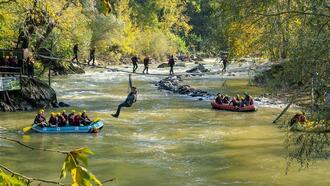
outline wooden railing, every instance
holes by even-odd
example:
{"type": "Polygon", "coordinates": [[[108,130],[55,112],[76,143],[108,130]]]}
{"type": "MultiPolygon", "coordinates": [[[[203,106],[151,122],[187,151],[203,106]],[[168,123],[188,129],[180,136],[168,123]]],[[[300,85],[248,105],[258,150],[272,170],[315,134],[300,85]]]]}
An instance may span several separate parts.
{"type": "Polygon", "coordinates": [[[9,75],[22,75],[22,68],[20,67],[4,66],[0,66],[0,74],[9,75]]]}

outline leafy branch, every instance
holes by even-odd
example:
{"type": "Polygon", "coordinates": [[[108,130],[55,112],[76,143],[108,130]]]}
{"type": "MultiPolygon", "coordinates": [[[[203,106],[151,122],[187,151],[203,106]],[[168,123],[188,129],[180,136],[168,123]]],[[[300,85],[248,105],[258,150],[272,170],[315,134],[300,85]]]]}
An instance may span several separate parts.
{"type": "MultiPolygon", "coordinates": [[[[60,176],[60,180],[65,178],[67,172],[71,173],[72,185],[76,186],[81,185],[92,185],[92,181],[97,185],[101,185],[108,182],[112,181],[115,179],[110,179],[102,182],[97,179],[95,175],[88,171],[83,165],[87,166],[88,162],[88,156],[94,153],[90,149],[86,147],[77,149],[72,151],[65,151],[50,149],[34,147],[26,144],[18,140],[6,137],[0,136],[0,140],[1,139],[16,143],[22,146],[31,150],[43,151],[54,152],[67,155],[63,164],[60,176]]],[[[0,182],[11,183],[15,182],[17,186],[18,185],[25,185],[31,183],[32,181],[36,181],[60,185],[65,185],[60,182],[53,181],[29,177],[13,171],[5,166],[0,164],[0,182]],[[11,177],[3,172],[2,169],[14,175],[11,177]]]]}

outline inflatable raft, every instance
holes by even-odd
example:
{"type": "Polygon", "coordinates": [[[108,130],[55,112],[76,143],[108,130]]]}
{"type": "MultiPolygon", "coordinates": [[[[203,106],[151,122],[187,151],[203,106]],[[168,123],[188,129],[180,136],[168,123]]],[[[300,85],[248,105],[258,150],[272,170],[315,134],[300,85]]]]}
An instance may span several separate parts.
{"type": "Polygon", "coordinates": [[[252,112],[257,111],[258,107],[255,105],[251,105],[243,107],[237,107],[227,104],[219,104],[214,101],[212,102],[211,103],[211,104],[214,110],[215,109],[220,110],[224,110],[236,112],[252,112]]]}
{"type": "Polygon", "coordinates": [[[100,131],[103,128],[104,124],[100,121],[97,122],[89,124],[91,125],[83,126],[70,126],[68,125],[64,127],[41,127],[35,124],[32,126],[32,130],[39,133],[96,133],[100,131]]]}

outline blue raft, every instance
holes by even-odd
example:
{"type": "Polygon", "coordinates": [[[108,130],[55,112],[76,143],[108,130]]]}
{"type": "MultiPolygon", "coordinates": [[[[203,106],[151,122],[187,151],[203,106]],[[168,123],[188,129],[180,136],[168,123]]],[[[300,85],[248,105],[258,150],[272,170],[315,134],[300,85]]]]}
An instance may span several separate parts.
{"type": "Polygon", "coordinates": [[[64,127],[41,127],[35,124],[32,126],[32,130],[39,133],[96,133],[100,131],[103,127],[104,126],[103,122],[99,121],[97,122],[89,124],[91,125],[83,126],[70,126],[68,125],[64,127]]]}

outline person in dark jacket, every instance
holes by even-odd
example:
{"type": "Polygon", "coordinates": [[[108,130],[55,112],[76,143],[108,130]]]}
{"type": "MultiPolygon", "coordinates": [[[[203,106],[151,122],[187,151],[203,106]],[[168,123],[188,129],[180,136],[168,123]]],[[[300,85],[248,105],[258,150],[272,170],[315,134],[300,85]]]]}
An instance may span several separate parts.
{"type": "Polygon", "coordinates": [[[46,127],[47,125],[46,119],[44,115],[44,110],[41,109],[36,116],[34,122],[34,124],[36,124],[42,127],[46,127]]]}
{"type": "Polygon", "coordinates": [[[168,63],[170,67],[170,71],[169,74],[172,75],[174,74],[173,67],[174,69],[175,61],[173,55],[171,55],[169,59],[168,63]]]}
{"type": "Polygon", "coordinates": [[[95,54],[96,50],[94,46],[90,51],[88,65],[91,65],[90,63],[92,60],[92,64],[94,67],[95,65],[95,54]]]}
{"type": "Polygon", "coordinates": [[[218,93],[216,98],[215,101],[217,104],[223,104],[223,100],[224,96],[222,94],[218,93]]]}
{"type": "Polygon", "coordinates": [[[135,73],[138,67],[138,60],[137,56],[133,56],[131,59],[131,60],[133,64],[133,73],[135,73]]]}
{"type": "Polygon", "coordinates": [[[148,74],[149,65],[150,59],[147,55],[144,59],[144,66],[143,75],[146,71],[146,74],[148,74]]]}
{"type": "Polygon", "coordinates": [[[226,72],[227,68],[227,66],[228,62],[227,57],[223,57],[222,62],[223,63],[223,67],[222,72],[226,72]]]}
{"type": "Polygon", "coordinates": [[[246,92],[244,94],[245,97],[242,102],[243,103],[243,107],[244,106],[254,105],[254,101],[252,97],[246,92]]]}
{"type": "Polygon", "coordinates": [[[78,56],[79,48],[78,44],[75,44],[73,48],[74,57],[71,61],[73,62],[75,59],[77,63],[79,63],[78,56]]]}
{"type": "Polygon", "coordinates": [[[117,111],[114,115],[113,113],[112,116],[118,118],[120,114],[120,112],[122,107],[131,107],[137,100],[137,91],[136,87],[132,87],[131,90],[131,91],[128,95],[125,101],[118,106],[117,111]]]}
{"type": "Polygon", "coordinates": [[[81,116],[81,124],[86,125],[90,125],[92,121],[90,120],[88,116],[86,111],[83,111],[82,115],[81,116]]]}

